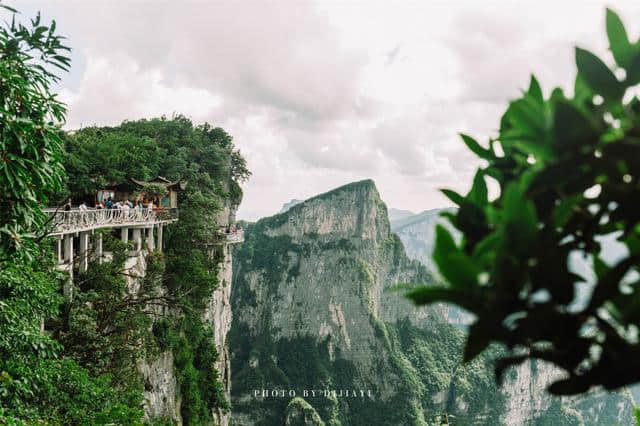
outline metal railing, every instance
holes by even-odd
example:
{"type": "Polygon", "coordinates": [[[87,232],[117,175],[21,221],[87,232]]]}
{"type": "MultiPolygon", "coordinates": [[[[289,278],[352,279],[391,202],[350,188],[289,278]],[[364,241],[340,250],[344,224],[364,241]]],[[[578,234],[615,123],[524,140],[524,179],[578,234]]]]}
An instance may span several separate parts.
{"type": "Polygon", "coordinates": [[[173,211],[154,211],[150,209],[135,209],[92,209],[82,210],[78,209],[65,211],[46,209],[47,213],[52,216],[50,223],[52,228],[51,234],[59,234],[113,226],[149,224],[160,222],[171,221],[177,219],[177,209],[170,209],[173,211]]]}

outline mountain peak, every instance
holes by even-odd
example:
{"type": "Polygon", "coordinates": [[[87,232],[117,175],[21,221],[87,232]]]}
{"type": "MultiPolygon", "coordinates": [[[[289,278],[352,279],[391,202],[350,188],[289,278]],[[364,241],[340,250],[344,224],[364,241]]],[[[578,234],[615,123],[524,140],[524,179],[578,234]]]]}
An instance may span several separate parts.
{"type": "Polygon", "coordinates": [[[311,235],[315,235],[330,239],[353,238],[372,239],[376,240],[388,238],[390,234],[390,227],[387,215],[387,209],[381,198],[373,180],[368,179],[344,185],[291,206],[287,211],[262,220],[259,223],[269,229],[269,235],[288,235],[295,239],[311,235]]]}
{"type": "Polygon", "coordinates": [[[282,208],[281,209],[278,213],[283,213],[287,211],[292,207],[304,201],[303,200],[293,199],[292,199],[288,202],[283,204],[282,208]]]}

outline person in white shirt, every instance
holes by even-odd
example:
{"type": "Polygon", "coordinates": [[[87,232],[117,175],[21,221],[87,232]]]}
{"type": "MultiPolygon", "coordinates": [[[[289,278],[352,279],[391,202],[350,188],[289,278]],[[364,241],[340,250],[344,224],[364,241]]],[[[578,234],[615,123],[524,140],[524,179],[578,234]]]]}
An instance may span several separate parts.
{"type": "Polygon", "coordinates": [[[120,207],[123,213],[123,216],[126,218],[130,217],[129,216],[130,211],[130,207],[127,200],[126,202],[122,203],[121,207],[120,207]]]}

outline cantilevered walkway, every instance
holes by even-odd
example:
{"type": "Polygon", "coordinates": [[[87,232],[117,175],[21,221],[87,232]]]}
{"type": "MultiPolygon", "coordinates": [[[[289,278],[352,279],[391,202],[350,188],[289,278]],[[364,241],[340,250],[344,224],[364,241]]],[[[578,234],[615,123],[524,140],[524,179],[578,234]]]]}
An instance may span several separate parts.
{"type": "Polygon", "coordinates": [[[52,227],[51,236],[60,236],[71,233],[85,232],[103,228],[158,227],[173,222],[177,220],[177,209],[166,210],[134,209],[125,210],[119,209],[90,209],[82,210],[78,209],[66,211],[47,209],[52,227]]]}
{"type": "MultiPolygon", "coordinates": [[[[133,242],[130,256],[136,256],[144,249],[150,252],[154,250],[162,251],[163,227],[178,220],[178,209],[83,209],[77,209],[65,211],[52,209],[45,209],[49,216],[49,235],[56,238],[56,249],[58,265],[60,269],[68,271],[72,277],[74,269],[83,272],[87,270],[90,258],[100,262],[111,257],[109,253],[103,253],[102,234],[94,231],[102,229],[113,229],[120,233],[120,239],[124,242],[133,242]]],[[[217,244],[236,244],[244,241],[244,235],[242,229],[232,229],[220,230],[221,241],[217,244]]]]}

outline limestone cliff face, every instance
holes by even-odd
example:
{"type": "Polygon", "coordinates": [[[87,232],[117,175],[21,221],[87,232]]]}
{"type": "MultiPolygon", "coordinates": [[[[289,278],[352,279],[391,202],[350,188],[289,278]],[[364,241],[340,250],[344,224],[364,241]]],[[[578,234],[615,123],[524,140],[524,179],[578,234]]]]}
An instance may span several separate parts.
{"type": "MultiPolygon", "coordinates": [[[[231,246],[225,245],[220,248],[224,251],[223,261],[220,266],[219,275],[219,286],[214,292],[209,302],[205,315],[206,321],[211,324],[213,331],[215,343],[219,355],[216,367],[217,368],[228,399],[230,397],[231,381],[231,373],[230,360],[227,339],[227,335],[231,327],[232,314],[230,300],[232,277],[232,259],[231,246]]],[[[221,426],[225,426],[229,424],[230,418],[230,413],[218,410],[213,416],[216,423],[221,426]]]]}
{"type": "MultiPolygon", "coordinates": [[[[223,385],[227,400],[230,400],[231,382],[231,365],[227,337],[231,327],[232,317],[231,305],[230,301],[233,269],[233,250],[231,245],[223,244],[218,248],[223,251],[222,261],[219,266],[218,279],[218,287],[212,294],[204,315],[206,321],[211,325],[218,354],[218,360],[216,364],[220,379],[223,385]]],[[[234,226],[236,221],[236,214],[240,201],[234,201],[228,198],[223,200],[223,207],[216,217],[216,222],[219,227],[225,227],[234,226]]],[[[218,410],[213,413],[214,424],[221,426],[229,426],[232,414],[228,411],[218,410]]]]}
{"type": "MultiPolygon", "coordinates": [[[[138,360],[138,368],[142,375],[144,383],[144,393],[145,419],[161,418],[171,419],[177,424],[182,424],[180,413],[180,400],[178,388],[178,382],[174,370],[173,354],[169,351],[165,351],[152,358],[138,360]]],[[[127,282],[129,291],[134,295],[139,291],[140,283],[147,273],[147,257],[149,253],[146,248],[137,252],[131,252],[124,265],[127,271],[127,282]]],[[[148,308],[157,315],[168,315],[168,308],[156,305],[148,308]]]]}
{"type": "MultiPolygon", "coordinates": [[[[169,420],[178,425],[182,425],[180,390],[174,366],[174,357],[172,351],[168,350],[148,359],[139,360],[138,367],[143,376],[144,390],[145,418],[169,420]]],[[[226,334],[230,331],[232,317],[230,299],[232,275],[232,250],[230,245],[223,244],[217,249],[222,250],[222,261],[219,266],[218,277],[219,285],[210,296],[204,315],[205,321],[211,325],[216,348],[219,355],[216,366],[227,397],[230,398],[231,380],[230,360],[226,334]]],[[[148,254],[147,250],[143,250],[129,257],[125,266],[128,272],[127,278],[130,291],[135,294],[140,284],[140,280],[145,277],[147,269],[146,257],[148,254]]],[[[234,223],[237,205],[228,204],[217,216],[217,224],[225,227],[234,223]]],[[[226,426],[230,424],[230,413],[218,410],[212,414],[215,425],[226,426]]],[[[167,307],[155,306],[150,308],[159,316],[172,315],[167,307]]]]}

